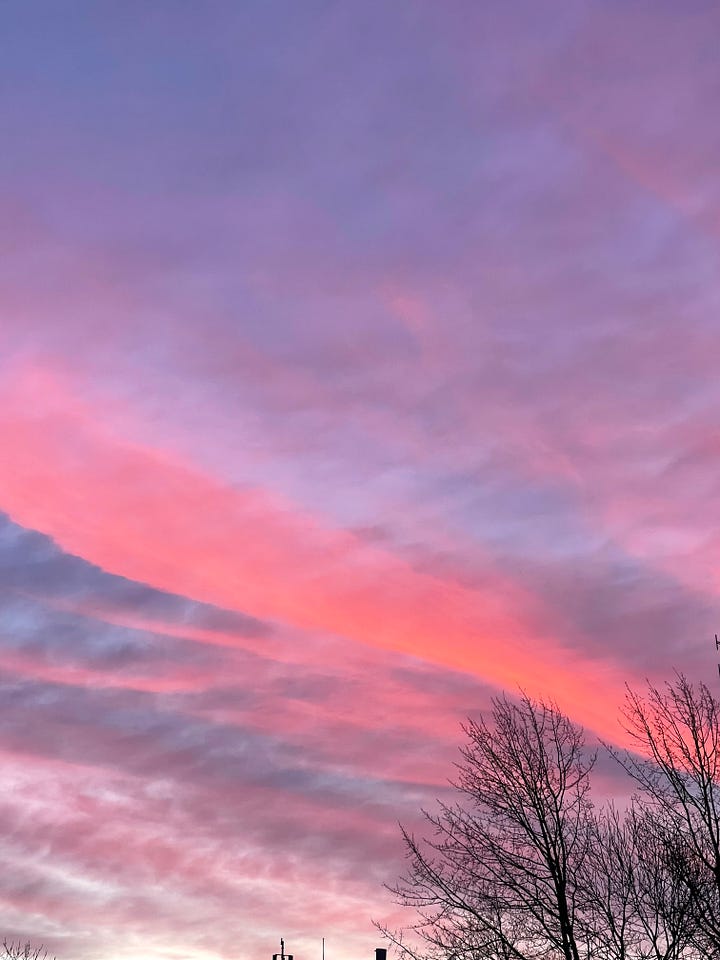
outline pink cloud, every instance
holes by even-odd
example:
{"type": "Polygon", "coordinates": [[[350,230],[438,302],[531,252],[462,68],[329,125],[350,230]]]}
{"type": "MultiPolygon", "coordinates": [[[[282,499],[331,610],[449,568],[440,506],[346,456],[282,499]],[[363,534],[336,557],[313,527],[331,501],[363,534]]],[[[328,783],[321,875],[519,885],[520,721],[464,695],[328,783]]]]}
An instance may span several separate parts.
{"type": "Polygon", "coordinates": [[[581,721],[615,737],[618,728],[607,716],[606,705],[619,699],[622,680],[611,664],[595,664],[558,647],[551,637],[538,635],[515,612],[523,609],[521,592],[510,582],[499,578],[476,590],[414,570],[407,562],[376,545],[330,528],[259,490],[234,488],[206,476],[163,452],[116,440],[55,380],[46,391],[46,374],[35,372],[30,381],[5,385],[0,423],[0,442],[13,452],[13,469],[0,477],[0,505],[18,522],[52,535],[66,551],[79,554],[113,573],[235,610],[239,603],[257,616],[281,620],[303,629],[325,631],[474,673],[499,686],[523,685],[532,691],[550,692],[581,721]],[[594,696],[588,697],[586,683],[592,675],[594,696]]]}

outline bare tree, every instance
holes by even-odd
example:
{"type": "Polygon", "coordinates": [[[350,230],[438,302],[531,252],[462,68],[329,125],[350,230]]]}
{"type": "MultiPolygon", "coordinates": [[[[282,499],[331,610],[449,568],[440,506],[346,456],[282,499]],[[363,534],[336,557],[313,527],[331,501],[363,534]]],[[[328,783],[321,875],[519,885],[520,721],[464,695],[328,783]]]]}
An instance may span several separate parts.
{"type": "Polygon", "coordinates": [[[584,908],[583,919],[584,933],[589,955],[600,960],[623,960],[636,955],[639,937],[632,895],[635,879],[635,836],[626,819],[611,805],[599,812],[594,818],[592,826],[592,839],[587,857],[583,865],[582,881],[584,908]]]}
{"type": "Polygon", "coordinates": [[[5,939],[2,945],[3,951],[0,960],[50,960],[46,949],[42,946],[35,947],[29,942],[16,941],[16,942],[5,939]]]}
{"type": "MultiPolygon", "coordinates": [[[[500,960],[536,960],[553,957],[563,960],[583,960],[589,953],[579,937],[584,894],[578,881],[583,872],[592,836],[592,806],[589,796],[589,774],[595,759],[585,751],[583,732],[552,704],[522,696],[516,703],[503,696],[492,701],[491,723],[470,721],[463,729],[467,737],[454,786],[460,791],[461,801],[454,805],[441,804],[437,814],[423,813],[432,835],[422,840],[403,830],[409,866],[406,875],[391,889],[400,903],[415,908],[419,919],[412,929],[433,956],[459,958],[470,956],[500,960]]],[[[415,954],[400,936],[385,931],[407,957],[415,954]]]]}
{"type": "Polygon", "coordinates": [[[504,697],[493,700],[489,721],[468,722],[455,784],[461,799],[424,815],[430,834],[421,839],[403,830],[409,868],[392,890],[400,904],[415,908],[417,921],[402,933],[385,932],[407,960],[679,960],[720,959],[720,704],[705,687],[680,676],[660,690],[650,685],[644,697],[629,690],[623,715],[625,726],[635,742],[637,752],[611,750],[639,788],[630,808],[622,814],[611,805],[595,812],[588,793],[594,757],[586,751],[582,732],[552,704],[523,696],[516,702],[504,697]]]}
{"type": "Polygon", "coordinates": [[[692,948],[697,938],[697,926],[693,902],[686,879],[697,868],[688,858],[688,849],[673,827],[656,814],[635,804],[622,817],[612,805],[600,812],[595,821],[595,832],[585,871],[585,908],[586,940],[590,947],[590,955],[599,960],[679,960],[692,957],[692,948]]]}
{"type": "Polygon", "coordinates": [[[681,675],[661,689],[649,685],[645,697],[629,690],[623,715],[625,727],[639,749],[639,756],[628,752],[614,754],[639,787],[639,796],[651,816],[663,826],[662,846],[671,863],[674,879],[681,884],[683,896],[691,899],[696,944],[704,956],[720,954],[720,704],[704,684],[694,685],[681,675]]]}

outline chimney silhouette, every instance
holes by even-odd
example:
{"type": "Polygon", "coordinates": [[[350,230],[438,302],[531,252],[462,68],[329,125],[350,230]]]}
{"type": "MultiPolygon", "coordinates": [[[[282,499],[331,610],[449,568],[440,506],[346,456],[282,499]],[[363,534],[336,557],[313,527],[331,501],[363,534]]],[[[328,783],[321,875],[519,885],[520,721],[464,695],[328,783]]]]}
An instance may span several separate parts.
{"type": "Polygon", "coordinates": [[[387,960],[387,948],[375,948],[375,960],[387,960]]]}

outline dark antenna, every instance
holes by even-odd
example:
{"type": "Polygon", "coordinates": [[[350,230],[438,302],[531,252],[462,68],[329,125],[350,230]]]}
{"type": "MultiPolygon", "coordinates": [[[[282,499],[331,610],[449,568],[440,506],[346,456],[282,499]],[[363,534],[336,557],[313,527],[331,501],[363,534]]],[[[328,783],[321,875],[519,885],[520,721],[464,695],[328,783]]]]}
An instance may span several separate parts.
{"type": "MultiPolygon", "coordinates": [[[[720,650],[720,641],[718,638],[718,636],[716,632],[714,639],[715,639],[716,652],[720,650]]],[[[718,672],[720,676],[720,661],[718,664],[718,672]]]]}
{"type": "Polygon", "coordinates": [[[280,954],[273,954],[273,960],[294,960],[293,954],[285,954],[285,949],[284,940],[282,937],[280,941],[281,949],[280,954]]]}

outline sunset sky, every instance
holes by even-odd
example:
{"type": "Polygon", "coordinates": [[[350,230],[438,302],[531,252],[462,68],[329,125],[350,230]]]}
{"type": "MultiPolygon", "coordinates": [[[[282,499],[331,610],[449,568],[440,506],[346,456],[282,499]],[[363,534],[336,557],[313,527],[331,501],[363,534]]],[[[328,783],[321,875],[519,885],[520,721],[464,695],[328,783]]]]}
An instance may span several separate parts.
{"type": "MultiPolygon", "coordinates": [[[[711,0],[5,0],[0,10],[0,935],[46,943],[60,960],[269,960],[283,935],[296,960],[333,960],[371,960],[379,938],[371,920],[399,921],[386,890],[403,866],[398,821],[410,824],[448,788],[463,718],[479,715],[502,689],[550,696],[593,736],[622,741],[616,718],[624,684],[668,678],[676,668],[718,685],[713,635],[720,627],[720,5],[711,0]]],[[[609,762],[599,772],[605,792],[624,789],[609,762]]]]}

